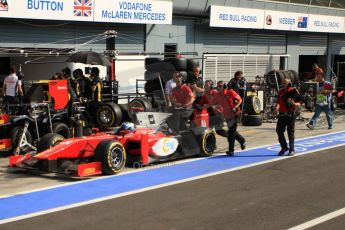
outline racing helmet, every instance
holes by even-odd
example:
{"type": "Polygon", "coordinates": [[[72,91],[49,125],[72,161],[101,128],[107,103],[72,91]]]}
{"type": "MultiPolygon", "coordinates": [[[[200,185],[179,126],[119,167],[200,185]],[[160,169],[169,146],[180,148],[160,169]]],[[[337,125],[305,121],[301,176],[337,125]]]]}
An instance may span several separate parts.
{"type": "Polygon", "coordinates": [[[123,122],[120,127],[120,130],[128,130],[134,132],[136,129],[135,124],[131,122],[123,122]]]}

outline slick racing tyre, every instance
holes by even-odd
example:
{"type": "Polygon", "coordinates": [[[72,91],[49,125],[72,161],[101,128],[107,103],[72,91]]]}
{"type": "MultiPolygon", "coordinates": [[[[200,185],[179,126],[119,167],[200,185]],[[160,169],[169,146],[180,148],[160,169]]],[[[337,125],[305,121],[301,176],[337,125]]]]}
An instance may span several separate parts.
{"type": "Polygon", "coordinates": [[[68,126],[64,123],[60,122],[56,122],[52,124],[53,133],[54,133],[58,134],[62,136],[66,139],[71,137],[70,131],[68,126]]]}
{"type": "Polygon", "coordinates": [[[261,115],[245,115],[245,113],[242,117],[241,121],[244,127],[245,126],[258,126],[262,125],[263,119],[261,115]]]}
{"type": "Polygon", "coordinates": [[[119,173],[124,168],[126,161],[126,153],[124,147],[120,142],[111,140],[107,140],[100,142],[97,146],[95,150],[95,160],[101,162],[102,164],[102,170],[103,174],[109,175],[113,175],[119,173]]]}
{"type": "Polygon", "coordinates": [[[199,140],[200,142],[200,156],[205,157],[207,157],[212,156],[212,155],[216,148],[216,137],[214,131],[209,129],[210,130],[205,130],[205,132],[201,135],[199,140]]]}
{"type": "Polygon", "coordinates": [[[137,112],[144,112],[148,111],[152,109],[152,105],[148,99],[146,98],[136,98],[134,99],[128,103],[128,113],[131,121],[137,124],[136,113],[137,112]]]}
{"type": "MultiPolygon", "coordinates": [[[[12,145],[12,149],[14,150],[19,144],[19,142],[23,134],[23,127],[18,126],[13,128],[12,129],[10,132],[10,137],[12,145]]],[[[32,144],[32,136],[29,130],[27,128],[25,135],[26,139],[29,144],[32,144]]],[[[21,146],[19,153],[23,153],[27,152],[30,148],[29,146],[23,146],[22,148],[21,146]]]]}
{"type": "Polygon", "coordinates": [[[189,72],[193,71],[194,68],[199,67],[199,61],[195,59],[187,59],[187,71],[191,71],[189,72]]]}
{"type": "Polygon", "coordinates": [[[64,140],[65,138],[62,136],[58,134],[54,133],[49,133],[42,136],[42,137],[38,143],[37,147],[37,151],[38,153],[46,150],[58,144],[64,140]]]}
{"type": "Polygon", "coordinates": [[[101,128],[106,129],[110,127],[118,126],[121,123],[122,119],[122,112],[120,106],[114,103],[106,103],[104,104],[103,104],[98,108],[96,118],[97,116],[97,121],[101,128]]]}
{"type": "Polygon", "coordinates": [[[183,58],[168,58],[163,61],[169,63],[175,67],[175,70],[180,71],[186,71],[187,69],[187,59],[183,58]]]}
{"type": "Polygon", "coordinates": [[[153,66],[154,66],[154,64],[162,63],[164,61],[160,58],[148,57],[149,58],[145,58],[145,69],[147,70],[151,70],[150,67],[153,66]]]}
{"type": "Polygon", "coordinates": [[[247,113],[250,115],[256,115],[260,114],[261,110],[261,104],[260,100],[257,96],[253,95],[246,97],[245,102],[245,103],[244,107],[246,112],[247,113]]]}

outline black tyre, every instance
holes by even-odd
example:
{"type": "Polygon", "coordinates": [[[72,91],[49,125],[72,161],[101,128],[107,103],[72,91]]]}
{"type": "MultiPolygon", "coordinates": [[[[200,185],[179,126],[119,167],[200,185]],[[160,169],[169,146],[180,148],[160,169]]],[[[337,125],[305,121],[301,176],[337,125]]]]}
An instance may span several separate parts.
{"type": "Polygon", "coordinates": [[[162,90],[161,83],[160,85],[159,79],[154,79],[156,80],[150,80],[145,83],[144,88],[145,92],[148,93],[153,93],[153,91],[160,90],[162,90]]]}
{"type": "MultiPolygon", "coordinates": [[[[10,137],[12,145],[12,149],[14,150],[19,144],[20,139],[21,139],[23,132],[23,128],[25,127],[18,126],[13,128],[12,128],[10,132],[10,137]]],[[[32,144],[32,136],[31,132],[27,129],[25,134],[27,142],[31,144],[32,144]]],[[[23,153],[27,152],[30,148],[29,146],[24,146],[20,148],[20,152],[18,153],[23,153]]]]}
{"type": "Polygon", "coordinates": [[[260,114],[261,110],[261,104],[260,100],[257,96],[253,95],[249,96],[248,95],[245,99],[244,106],[246,113],[248,113],[250,115],[256,115],[260,114]]]}
{"type": "Polygon", "coordinates": [[[136,98],[134,99],[128,103],[128,113],[130,117],[131,121],[137,124],[136,115],[135,117],[136,112],[143,112],[148,111],[152,109],[152,105],[148,98],[136,98]]]}
{"type": "Polygon", "coordinates": [[[130,121],[131,119],[128,112],[128,105],[126,104],[119,104],[120,107],[122,112],[122,121],[121,123],[126,121],[130,121]]]}
{"type": "Polygon", "coordinates": [[[97,121],[101,128],[107,128],[117,126],[122,122],[122,112],[120,106],[114,103],[106,103],[104,104],[103,104],[98,108],[96,116],[97,117],[97,121]]]}
{"type": "Polygon", "coordinates": [[[53,132],[54,133],[58,134],[62,136],[66,139],[71,137],[71,134],[69,128],[65,123],[60,122],[56,122],[52,124],[53,132]]]}
{"type": "Polygon", "coordinates": [[[58,134],[54,133],[49,133],[44,135],[43,135],[38,143],[37,148],[37,152],[41,152],[46,150],[58,144],[64,140],[65,138],[62,136],[58,134]]]}
{"type": "Polygon", "coordinates": [[[271,87],[269,88],[277,88],[277,82],[280,87],[281,83],[285,76],[283,72],[281,71],[270,71],[266,76],[266,81],[269,86],[271,87]]]}
{"type": "Polygon", "coordinates": [[[165,85],[167,81],[171,80],[173,76],[174,72],[165,71],[161,71],[163,72],[160,72],[160,75],[163,85],[165,85]]]}
{"type": "Polygon", "coordinates": [[[162,63],[163,61],[162,59],[158,58],[149,58],[151,57],[145,59],[145,68],[146,70],[150,70],[150,67],[153,65],[158,63],[162,63]]]}
{"type": "Polygon", "coordinates": [[[331,102],[331,106],[330,106],[332,111],[335,111],[338,107],[338,99],[336,95],[332,95],[331,102]]]}
{"type": "Polygon", "coordinates": [[[186,71],[187,69],[187,59],[183,58],[168,58],[163,61],[169,63],[175,67],[175,70],[180,71],[186,71]]]}
{"type": "Polygon", "coordinates": [[[241,121],[244,126],[258,126],[262,125],[263,119],[261,115],[243,115],[241,121]]]}
{"type": "Polygon", "coordinates": [[[102,164],[102,170],[103,174],[109,175],[113,175],[118,173],[124,168],[126,161],[126,154],[125,150],[123,146],[120,142],[111,140],[105,140],[107,141],[103,141],[98,144],[95,150],[95,159],[96,161],[100,161],[102,164]]]}
{"type": "Polygon", "coordinates": [[[205,131],[201,136],[199,142],[200,140],[200,156],[205,157],[207,157],[212,156],[212,155],[216,148],[216,136],[213,130],[205,130],[205,131]]]}
{"type": "Polygon", "coordinates": [[[199,67],[199,60],[193,59],[187,59],[187,71],[193,71],[194,68],[199,67]]]}
{"type": "Polygon", "coordinates": [[[160,72],[150,71],[145,71],[144,75],[144,79],[147,81],[158,79],[159,73],[160,72]]]}
{"type": "Polygon", "coordinates": [[[295,84],[295,85],[299,83],[299,74],[294,70],[288,70],[290,73],[291,74],[294,76],[294,80],[293,84],[295,84]]]}

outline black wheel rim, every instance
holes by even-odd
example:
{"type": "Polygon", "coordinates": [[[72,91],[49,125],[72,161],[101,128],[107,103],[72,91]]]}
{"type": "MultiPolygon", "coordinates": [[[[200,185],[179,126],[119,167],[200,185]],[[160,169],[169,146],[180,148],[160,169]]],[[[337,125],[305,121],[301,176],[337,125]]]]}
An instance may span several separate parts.
{"type": "Polygon", "coordinates": [[[204,149],[208,152],[213,152],[215,148],[216,143],[215,136],[212,134],[206,134],[205,140],[204,143],[204,149]]]}
{"type": "Polygon", "coordinates": [[[112,115],[110,110],[106,108],[104,108],[100,110],[99,113],[99,121],[103,124],[109,124],[111,123],[111,119],[112,115]]]}
{"type": "Polygon", "coordinates": [[[121,168],[124,158],[123,155],[123,151],[121,147],[116,147],[118,146],[114,147],[111,151],[110,156],[110,161],[113,168],[121,168]]]}

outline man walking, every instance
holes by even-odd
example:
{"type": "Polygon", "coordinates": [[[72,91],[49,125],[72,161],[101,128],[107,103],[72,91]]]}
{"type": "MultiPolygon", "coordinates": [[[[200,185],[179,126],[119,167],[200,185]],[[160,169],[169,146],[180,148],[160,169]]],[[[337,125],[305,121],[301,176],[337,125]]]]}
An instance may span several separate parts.
{"type": "Polygon", "coordinates": [[[279,112],[279,116],[276,128],[279,144],[280,142],[281,149],[278,155],[284,155],[285,152],[289,151],[290,156],[294,155],[295,151],[294,147],[295,135],[294,136],[295,130],[295,122],[296,118],[295,111],[301,106],[299,100],[299,93],[296,89],[291,86],[291,80],[286,78],[285,78],[282,83],[283,88],[278,92],[278,102],[276,108],[276,112],[279,112]],[[287,128],[287,132],[289,141],[289,149],[284,134],[287,128]]]}
{"type": "Polygon", "coordinates": [[[333,91],[333,87],[331,83],[327,81],[325,81],[325,78],[323,73],[318,73],[316,76],[316,81],[318,82],[317,89],[315,112],[312,118],[307,125],[308,128],[312,130],[314,129],[317,121],[322,111],[325,112],[328,124],[328,129],[332,129],[333,127],[333,115],[331,109],[331,100],[333,91]]]}

